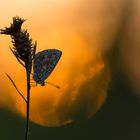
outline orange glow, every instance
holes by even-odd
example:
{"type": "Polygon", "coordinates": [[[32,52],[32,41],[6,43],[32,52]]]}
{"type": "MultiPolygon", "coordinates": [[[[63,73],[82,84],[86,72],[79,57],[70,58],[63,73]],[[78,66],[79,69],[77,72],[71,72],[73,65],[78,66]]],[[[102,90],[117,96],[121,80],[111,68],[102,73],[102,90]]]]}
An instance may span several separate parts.
{"type": "MultiPolygon", "coordinates": [[[[18,15],[28,20],[24,23],[24,28],[27,28],[34,41],[37,40],[38,44],[37,52],[38,51],[49,48],[54,48],[62,50],[63,54],[58,64],[55,69],[47,80],[60,86],[60,90],[56,89],[50,85],[34,87],[31,90],[31,109],[30,107],[31,114],[30,118],[32,121],[42,125],[51,126],[57,126],[74,121],[77,112],[84,111],[87,118],[88,118],[94,115],[103,103],[106,97],[109,78],[109,71],[105,64],[101,54],[104,42],[107,44],[111,43],[105,37],[100,35],[100,32],[105,30],[108,26],[108,22],[104,25],[99,25],[103,28],[99,28],[97,22],[95,24],[89,16],[84,22],[81,11],[79,4],[84,7],[84,1],[77,0],[69,1],[59,0],[61,1],[53,0],[6,0],[1,2],[1,7],[0,11],[1,19],[0,29],[10,24],[12,16],[18,15]],[[78,13],[78,8],[79,10],[79,16],[78,13]]],[[[1,58],[0,65],[1,68],[0,73],[0,82],[2,87],[0,90],[1,94],[0,99],[0,105],[9,109],[25,117],[25,104],[19,96],[10,82],[6,78],[5,73],[8,73],[14,80],[22,92],[26,97],[26,89],[25,72],[10,51],[8,47],[11,46],[9,37],[1,36],[0,41],[0,60],[1,58]]],[[[107,37],[112,36],[108,30],[107,37]]],[[[116,21],[111,18],[111,22],[113,23],[116,21]]],[[[89,12],[85,10],[84,13],[89,12]]]]}

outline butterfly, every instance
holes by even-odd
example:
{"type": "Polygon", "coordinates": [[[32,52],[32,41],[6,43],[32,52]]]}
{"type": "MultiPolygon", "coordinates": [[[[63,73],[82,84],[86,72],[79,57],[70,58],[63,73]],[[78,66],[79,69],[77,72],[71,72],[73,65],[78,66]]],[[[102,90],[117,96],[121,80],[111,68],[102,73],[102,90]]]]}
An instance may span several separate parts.
{"type": "MultiPolygon", "coordinates": [[[[37,84],[41,84],[39,85],[44,86],[45,84],[45,80],[47,79],[54,69],[58,62],[62,54],[62,52],[60,50],[56,49],[48,49],[37,53],[38,54],[35,54],[33,65],[33,79],[36,83],[37,84]]],[[[59,87],[49,82],[46,82],[47,83],[51,84],[57,87],[58,89],[59,87]]]]}

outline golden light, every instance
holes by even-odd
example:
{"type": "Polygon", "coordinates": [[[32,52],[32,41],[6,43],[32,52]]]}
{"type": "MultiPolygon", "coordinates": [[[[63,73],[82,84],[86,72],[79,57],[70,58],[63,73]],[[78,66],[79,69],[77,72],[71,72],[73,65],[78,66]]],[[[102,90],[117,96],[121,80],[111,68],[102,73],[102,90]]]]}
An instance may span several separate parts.
{"type": "MultiPolygon", "coordinates": [[[[109,69],[107,66],[102,55],[109,45],[113,34],[115,34],[116,30],[114,30],[114,23],[118,21],[117,17],[119,17],[117,13],[115,19],[107,13],[108,19],[102,19],[103,15],[107,8],[105,6],[103,11],[98,8],[105,5],[102,4],[98,5],[98,2],[95,0],[97,7],[89,0],[90,4],[90,8],[86,5],[84,0],[68,1],[60,0],[59,2],[54,0],[14,0],[13,1],[7,0],[0,3],[3,5],[0,13],[1,17],[1,22],[0,29],[8,25],[14,15],[18,15],[28,20],[24,23],[24,28],[27,28],[32,38],[38,42],[38,46],[37,51],[50,48],[54,48],[62,50],[63,54],[58,64],[55,69],[47,80],[59,85],[62,88],[59,90],[47,84],[44,88],[40,86],[31,88],[31,109],[30,107],[31,114],[30,118],[32,121],[42,125],[51,126],[57,126],[66,124],[75,121],[79,121],[81,117],[85,119],[89,118],[95,114],[104,102],[106,98],[110,75],[109,69]],[[94,11],[91,10],[94,6],[94,11]],[[5,12],[4,17],[2,14],[5,12]],[[105,33],[106,29],[108,32],[105,33]]],[[[25,74],[24,69],[20,66],[10,51],[8,47],[11,46],[9,37],[1,36],[0,41],[1,50],[0,53],[0,63],[1,69],[0,74],[1,78],[0,81],[2,88],[1,87],[0,105],[13,111],[21,116],[25,116],[25,104],[16,92],[14,88],[8,79],[6,79],[5,73],[8,73],[14,80],[22,92],[26,97],[25,74]]],[[[118,7],[119,3],[114,9],[118,7]]]]}

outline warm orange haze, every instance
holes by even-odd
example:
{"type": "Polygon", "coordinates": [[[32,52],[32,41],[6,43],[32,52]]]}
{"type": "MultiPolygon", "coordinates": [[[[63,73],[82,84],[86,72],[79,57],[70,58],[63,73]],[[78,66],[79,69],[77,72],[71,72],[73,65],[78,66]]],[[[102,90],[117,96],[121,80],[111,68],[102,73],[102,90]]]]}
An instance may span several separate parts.
{"type": "MultiPolygon", "coordinates": [[[[39,124],[49,126],[57,126],[72,122],[73,121],[78,121],[78,116],[84,119],[93,116],[103,103],[107,95],[107,90],[110,77],[109,69],[102,56],[110,45],[112,38],[117,31],[118,24],[120,19],[119,16],[120,13],[115,11],[120,7],[120,1],[116,2],[116,5],[110,5],[110,11],[108,11],[108,0],[106,4],[102,3],[104,0],[95,0],[87,2],[83,0],[42,0],[6,0],[1,2],[1,7],[0,18],[1,16],[0,28],[8,26],[11,21],[13,16],[17,15],[28,20],[24,24],[24,28],[28,29],[29,32],[34,41],[37,40],[37,46],[38,44],[37,52],[41,50],[52,48],[60,49],[63,53],[63,54],[58,64],[55,69],[47,80],[60,86],[61,90],[59,90],[47,84],[44,88],[40,86],[31,88],[31,106],[30,110],[31,114],[30,119],[39,124]],[[110,12],[112,10],[115,12],[110,12]],[[96,3],[96,6],[93,4],[96,3]]],[[[26,89],[24,69],[20,66],[10,51],[9,46],[11,46],[10,37],[1,36],[0,41],[0,68],[0,106],[11,110],[23,116],[25,115],[25,104],[17,93],[10,81],[6,78],[5,73],[8,73],[14,80],[24,95],[26,96],[26,89]]]]}

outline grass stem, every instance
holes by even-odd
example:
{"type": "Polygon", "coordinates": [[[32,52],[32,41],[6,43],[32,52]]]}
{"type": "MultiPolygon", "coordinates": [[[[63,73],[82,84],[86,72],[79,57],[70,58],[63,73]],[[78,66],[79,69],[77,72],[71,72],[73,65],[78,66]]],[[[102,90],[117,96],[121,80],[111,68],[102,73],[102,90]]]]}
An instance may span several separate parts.
{"type": "Polygon", "coordinates": [[[26,128],[25,133],[25,140],[28,140],[29,132],[29,122],[30,108],[30,71],[28,66],[27,65],[26,70],[27,84],[27,100],[26,113],[26,126],[25,130],[26,128]]]}

